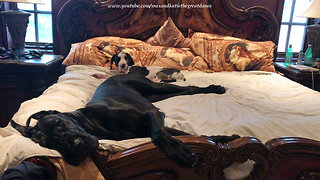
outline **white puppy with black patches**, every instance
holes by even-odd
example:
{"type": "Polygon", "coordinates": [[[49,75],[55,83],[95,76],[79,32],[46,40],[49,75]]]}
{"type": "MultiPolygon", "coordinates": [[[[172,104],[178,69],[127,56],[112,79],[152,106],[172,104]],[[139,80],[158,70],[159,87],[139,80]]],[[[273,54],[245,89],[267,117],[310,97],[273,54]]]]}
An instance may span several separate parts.
{"type": "Polygon", "coordinates": [[[112,69],[112,64],[115,63],[118,72],[121,73],[134,74],[138,74],[144,76],[149,79],[155,82],[169,82],[184,81],[186,80],[184,76],[180,71],[179,69],[173,68],[165,68],[158,66],[151,66],[147,67],[133,66],[134,62],[131,56],[127,53],[123,52],[119,52],[112,57],[110,69],[112,69]]]}
{"type": "Polygon", "coordinates": [[[127,73],[127,72],[129,68],[129,66],[135,65],[134,64],[134,62],[131,56],[127,53],[123,52],[120,52],[116,54],[112,57],[111,62],[110,70],[111,68],[112,70],[112,65],[114,62],[116,66],[119,73],[127,73]]]}

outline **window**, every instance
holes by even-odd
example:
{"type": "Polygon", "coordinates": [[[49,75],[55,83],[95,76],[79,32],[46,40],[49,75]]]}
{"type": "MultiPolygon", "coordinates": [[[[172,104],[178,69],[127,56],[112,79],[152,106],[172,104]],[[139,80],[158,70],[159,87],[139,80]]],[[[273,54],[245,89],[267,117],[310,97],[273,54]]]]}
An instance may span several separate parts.
{"type": "Polygon", "coordinates": [[[29,18],[29,23],[27,29],[26,40],[25,38],[26,43],[26,47],[33,48],[31,47],[36,46],[37,49],[41,46],[45,46],[41,48],[48,49],[52,48],[53,39],[52,30],[52,19],[51,0],[44,0],[42,1],[46,3],[44,5],[40,4],[34,4],[18,3],[18,8],[27,12],[31,13],[31,16],[29,18]]]}
{"type": "Polygon", "coordinates": [[[278,52],[286,52],[289,45],[290,44],[292,44],[293,52],[300,52],[300,50],[303,50],[306,32],[306,28],[308,21],[308,19],[303,17],[299,17],[308,6],[310,2],[310,0],[285,0],[280,31],[279,39],[278,44],[278,52]]]}

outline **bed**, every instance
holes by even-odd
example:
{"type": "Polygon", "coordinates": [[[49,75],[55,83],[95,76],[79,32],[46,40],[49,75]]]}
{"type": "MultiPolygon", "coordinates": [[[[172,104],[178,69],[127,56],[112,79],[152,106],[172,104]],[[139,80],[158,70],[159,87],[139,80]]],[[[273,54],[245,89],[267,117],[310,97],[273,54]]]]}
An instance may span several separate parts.
{"type": "Polygon", "coordinates": [[[193,135],[176,137],[193,148],[200,160],[196,168],[183,168],[168,159],[165,154],[151,143],[149,138],[135,139],[120,141],[101,140],[98,152],[77,168],[65,163],[58,152],[42,147],[23,137],[10,126],[0,129],[1,145],[0,170],[0,174],[6,169],[15,165],[28,158],[37,157],[47,157],[57,170],[57,179],[239,179],[320,179],[320,93],[287,79],[275,71],[272,63],[279,32],[279,24],[273,14],[263,7],[254,7],[247,9],[237,9],[227,0],[204,1],[182,0],[176,5],[199,5],[181,8],[173,7],[176,3],[159,0],[138,1],[122,0],[105,1],[101,0],[71,0],[64,4],[58,15],[58,27],[63,43],[61,52],[65,55],[66,73],[59,78],[58,82],[47,89],[41,96],[23,103],[12,119],[22,125],[30,115],[41,110],[57,110],[63,112],[71,111],[83,107],[90,99],[95,89],[103,80],[94,78],[91,74],[100,73],[111,76],[117,73],[109,69],[108,59],[116,51],[126,51],[131,53],[138,65],[146,66],[153,65],[180,68],[187,80],[174,84],[205,86],[212,84],[218,84],[228,88],[224,95],[211,94],[173,97],[154,104],[166,114],[165,122],[167,126],[185,131],[193,135]],[[230,135],[239,134],[241,138],[228,143],[214,143],[205,136],[212,135],[230,135]],[[151,5],[171,5],[166,8],[147,8],[151,5]],[[160,31],[173,24],[178,28],[171,27],[169,33],[160,31]],[[173,33],[175,38],[167,40],[173,33]],[[131,4],[131,7],[121,6],[131,4]],[[236,52],[240,53],[236,59],[236,52]]]}

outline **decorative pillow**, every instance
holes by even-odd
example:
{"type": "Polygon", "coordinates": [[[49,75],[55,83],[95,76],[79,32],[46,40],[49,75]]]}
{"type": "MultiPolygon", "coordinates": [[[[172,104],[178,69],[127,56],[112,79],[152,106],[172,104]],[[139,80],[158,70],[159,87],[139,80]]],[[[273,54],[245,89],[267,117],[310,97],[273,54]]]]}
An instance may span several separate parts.
{"type": "Polygon", "coordinates": [[[108,36],[106,37],[101,37],[89,39],[83,42],[79,43],[73,44],[69,53],[63,63],[65,65],[81,64],[84,65],[92,65],[108,67],[110,66],[110,61],[113,55],[121,51],[129,53],[132,57],[136,63],[146,66],[155,61],[157,51],[161,47],[153,47],[149,44],[139,40],[126,38],[114,37],[108,36]]]}
{"type": "Polygon", "coordinates": [[[224,36],[205,33],[201,33],[197,32],[191,38],[190,49],[197,55],[202,57],[208,65],[208,69],[214,71],[248,71],[253,70],[268,71],[275,72],[273,61],[274,56],[273,54],[276,46],[272,41],[257,42],[228,36],[224,36]]]}
{"type": "Polygon", "coordinates": [[[157,66],[175,68],[182,70],[198,70],[206,67],[202,67],[200,62],[205,62],[200,60],[203,58],[196,56],[187,48],[181,48],[165,47],[157,46],[162,48],[158,50],[157,55],[156,61],[152,63],[153,66],[157,66]],[[200,67],[202,68],[197,68],[200,67]]]}
{"type": "Polygon", "coordinates": [[[146,42],[152,45],[159,46],[175,47],[180,48],[188,47],[190,43],[191,40],[189,38],[185,38],[183,34],[180,31],[175,25],[171,18],[169,17],[160,28],[156,33],[156,34],[147,40],[146,42]]]}
{"type": "Polygon", "coordinates": [[[65,65],[72,65],[76,64],[87,65],[93,65],[106,67],[110,67],[110,62],[113,55],[120,51],[129,53],[132,57],[134,61],[136,66],[157,66],[175,68],[182,70],[198,70],[210,72],[211,71],[207,62],[203,58],[199,56],[195,56],[193,52],[188,48],[179,48],[159,46],[153,46],[149,44],[139,40],[131,39],[127,38],[113,37],[107,36],[105,37],[100,37],[89,39],[83,42],[73,44],[69,53],[63,63],[65,65]]]}

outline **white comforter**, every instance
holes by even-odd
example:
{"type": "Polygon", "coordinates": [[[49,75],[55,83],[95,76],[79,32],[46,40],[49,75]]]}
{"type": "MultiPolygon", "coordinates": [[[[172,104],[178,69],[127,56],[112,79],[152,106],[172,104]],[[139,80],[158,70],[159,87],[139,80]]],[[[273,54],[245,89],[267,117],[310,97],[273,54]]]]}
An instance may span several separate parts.
{"type": "MultiPolygon", "coordinates": [[[[213,94],[201,94],[175,97],[154,103],[162,111],[166,114],[165,122],[167,126],[179,129],[195,135],[224,135],[238,134],[242,136],[253,136],[264,142],[276,137],[287,136],[303,137],[320,140],[320,93],[307,88],[275,73],[261,72],[227,72],[211,73],[182,71],[188,81],[175,83],[181,85],[187,85],[206,86],[210,84],[218,84],[227,88],[227,92],[223,95],[213,94]]],[[[13,118],[18,124],[25,125],[26,119],[32,114],[41,110],[57,110],[63,112],[71,111],[83,107],[90,99],[96,88],[103,80],[97,79],[89,75],[96,73],[105,73],[111,76],[113,72],[101,67],[93,66],[76,65],[68,67],[66,74],[62,75],[57,83],[46,90],[40,97],[24,102],[13,118]]],[[[0,175],[7,168],[16,165],[26,158],[37,155],[60,156],[56,151],[43,148],[30,140],[23,137],[16,131],[10,126],[0,129],[0,175]]],[[[151,140],[148,138],[119,141],[100,140],[100,147],[115,151],[151,140]]],[[[32,121],[33,125],[37,121],[32,121]]]]}

